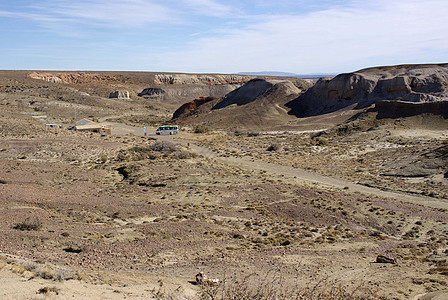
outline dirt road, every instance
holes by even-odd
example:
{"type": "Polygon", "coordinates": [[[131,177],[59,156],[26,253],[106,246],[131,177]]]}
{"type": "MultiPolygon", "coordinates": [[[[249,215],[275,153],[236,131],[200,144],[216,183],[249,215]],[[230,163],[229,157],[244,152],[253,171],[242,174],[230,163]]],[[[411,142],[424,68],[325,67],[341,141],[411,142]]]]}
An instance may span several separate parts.
{"type": "Polygon", "coordinates": [[[396,200],[425,206],[435,208],[448,209],[448,202],[442,199],[438,199],[420,195],[413,195],[391,191],[381,190],[381,189],[354,183],[344,179],[326,176],[296,168],[286,166],[272,163],[268,163],[260,160],[246,158],[226,157],[221,157],[217,155],[211,150],[207,148],[199,146],[192,140],[188,138],[188,134],[183,134],[179,136],[160,136],[158,139],[171,141],[188,146],[195,152],[207,158],[219,161],[246,169],[257,170],[263,170],[271,174],[281,175],[288,180],[298,184],[308,184],[315,185],[320,187],[341,189],[355,193],[386,198],[392,198],[396,200]]]}

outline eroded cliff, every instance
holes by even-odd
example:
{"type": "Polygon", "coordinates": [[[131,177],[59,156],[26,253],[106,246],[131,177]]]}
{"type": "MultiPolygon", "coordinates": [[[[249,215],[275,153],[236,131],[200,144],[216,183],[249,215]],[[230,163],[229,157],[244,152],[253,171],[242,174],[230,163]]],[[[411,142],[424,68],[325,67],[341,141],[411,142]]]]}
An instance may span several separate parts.
{"type": "Polygon", "coordinates": [[[385,67],[371,68],[358,71],[353,73],[341,74],[333,78],[322,78],[310,89],[303,95],[287,104],[291,111],[290,113],[300,117],[307,117],[332,112],[352,105],[356,108],[364,108],[383,100],[396,100],[415,103],[426,102],[444,101],[448,100],[448,64],[440,64],[438,65],[409,65],[385,67]]]}

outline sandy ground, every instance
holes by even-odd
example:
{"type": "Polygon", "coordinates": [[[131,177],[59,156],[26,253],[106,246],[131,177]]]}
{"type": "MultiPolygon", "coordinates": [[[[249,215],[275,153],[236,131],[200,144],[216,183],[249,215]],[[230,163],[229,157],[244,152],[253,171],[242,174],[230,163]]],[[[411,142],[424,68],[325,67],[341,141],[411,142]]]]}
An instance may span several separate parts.
{"type": "MultiPolygon", "coordinates": [[[[148,100],[122,102],[97,96],[78,98],[79,91],[90,92],[89,84],[67,92],[64,86],[1,78],[0,84],[0,298],[5,299],[159,299],[169,294],[175,298],[197,298],[205,289],[191,283],[200,270],[232,287],[253,287],[260,290],[269,286],[275,291],[305,292],[316,288],[323,296],[340,290],[367,299],[447,299],[448,221],[448,190],[444,162],[447,133],[445,128],[437,128],[438,120],[417,130],[414,123],[400,120],[399,124],[368,120],[332,131],[290,132],[247,132],[211,131],[202,135],[183,130],[178,136],[153,136],[156,124],[148,122],[154,118],[164,118],[167,112],[148,100]],[[74,106],[79,116],[109,121],[113,128],[113,136],[44,128],[46,122],[72,123],[74,106]],[[376,263],[378,254],[394,259],[396,263],[376,263]],[[142,136],[142,126],[147,126],[148,136],[142,136]],[[45,119],[31,118],[46,115],[45,119]]],[[[332,120],[313,118],[308,125],[326,124],[332,120]]],[[[100,91],[107,95],[107,87],[100,91]]]]}

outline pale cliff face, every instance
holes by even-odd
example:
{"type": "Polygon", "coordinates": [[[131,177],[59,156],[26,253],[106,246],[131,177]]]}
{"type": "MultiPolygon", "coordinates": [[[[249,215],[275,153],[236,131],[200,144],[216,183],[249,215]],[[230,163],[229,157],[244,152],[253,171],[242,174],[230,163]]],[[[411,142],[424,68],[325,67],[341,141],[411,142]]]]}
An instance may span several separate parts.
{"type": "Polygon", "coordinates": [[[448,65],[429,65],[427,66],[405,66],[373,68],[347,74],[341,74],[331,79],[327,78],[320,79],[309,91],[300,97],[290,102],[287,106],[292,109],[291,113],[301,117],[311,116],[334,111],[352,105],[356,105],[356,109],[366,107],[383,100],[396,100],[412,102],[420,102],[443,101],[448,100],[448,65]]]}

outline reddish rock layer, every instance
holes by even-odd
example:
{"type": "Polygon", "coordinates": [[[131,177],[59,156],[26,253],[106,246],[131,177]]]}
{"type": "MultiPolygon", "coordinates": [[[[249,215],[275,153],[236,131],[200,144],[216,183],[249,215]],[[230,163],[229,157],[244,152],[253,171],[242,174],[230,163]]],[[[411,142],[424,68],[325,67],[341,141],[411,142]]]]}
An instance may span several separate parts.
{"type": "Polygon", "coordinates": [[[173,116],[173,120],[174,119],[187,114],[194,110],[200,106],[210,101],[214,100],[214,98],[213,97],[203,96],[204,97],[199,97],[192,101],[184,104],[174,112],[173,116]]]}

